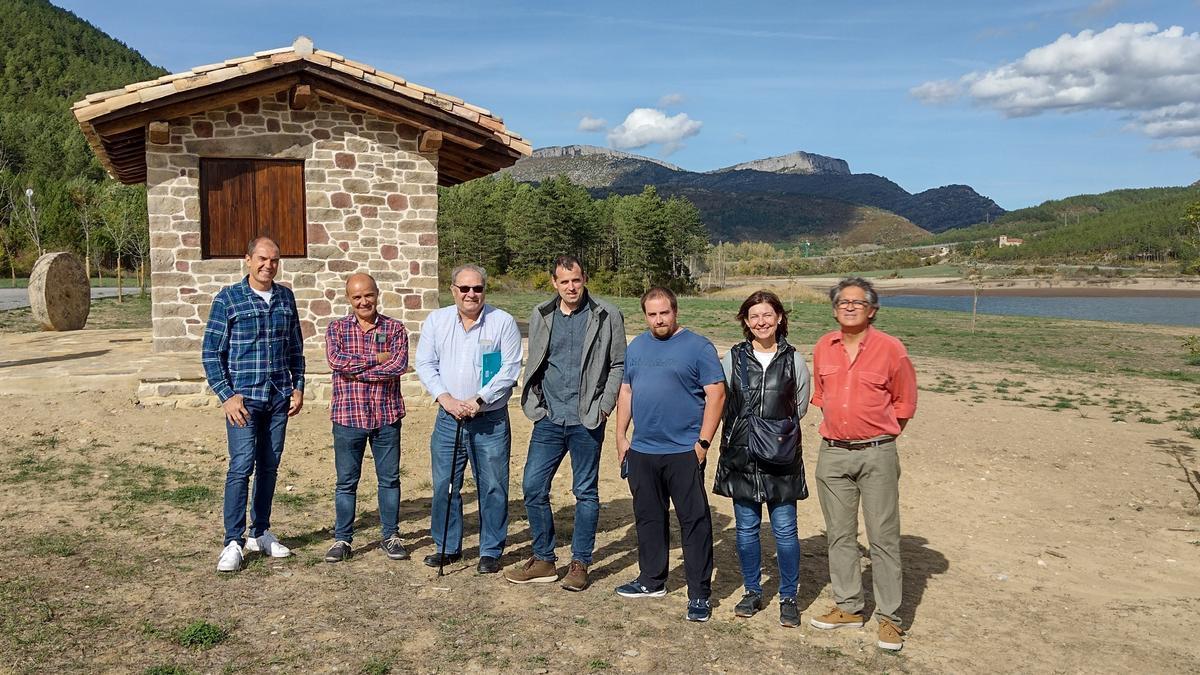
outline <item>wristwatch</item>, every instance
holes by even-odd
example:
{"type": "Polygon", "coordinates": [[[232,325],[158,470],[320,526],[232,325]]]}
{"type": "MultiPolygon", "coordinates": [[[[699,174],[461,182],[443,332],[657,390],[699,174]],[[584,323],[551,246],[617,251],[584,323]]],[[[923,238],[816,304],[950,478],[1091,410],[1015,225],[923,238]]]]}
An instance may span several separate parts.
{"type": "Polygon", "coordinates": [[[702,438],[698,440],[698,442],[702,449],[709,450],[711,442],[702,438]]]}
{"type": "Polygon", "coordinates": [[[481,408],[485,406],[486,404],[482,397],[476,397],[475,401],[478,407],[481,408]]]}

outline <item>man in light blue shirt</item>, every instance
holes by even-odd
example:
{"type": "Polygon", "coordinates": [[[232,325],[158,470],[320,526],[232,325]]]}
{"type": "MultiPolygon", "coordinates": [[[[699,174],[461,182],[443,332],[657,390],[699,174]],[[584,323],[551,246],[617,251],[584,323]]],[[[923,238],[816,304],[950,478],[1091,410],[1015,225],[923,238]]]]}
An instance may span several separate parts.
{"type": "Polygon", "coordinates": [[[474,265],[462,265],[453,271],[451,289],[456,306],[434,310],[422,324],[414,366],[423,385],[440,406],[430,440],[433,488],[431,531],[437,550],[423,560],[427,566],[435,567],[460,560],[463,536],[461,486],[468,459],[477,488],[480,514],[479,574],[500,572],[500,557],[507,539],[509,468],[511,437],[507,404],[521,367],[522,339],[513,316],[485,303],[486,270],[474,265]],[[465,452],[455,453],[456,433],[465,452]],[[443,530],[449,508],[449,525],[443,530]]]}

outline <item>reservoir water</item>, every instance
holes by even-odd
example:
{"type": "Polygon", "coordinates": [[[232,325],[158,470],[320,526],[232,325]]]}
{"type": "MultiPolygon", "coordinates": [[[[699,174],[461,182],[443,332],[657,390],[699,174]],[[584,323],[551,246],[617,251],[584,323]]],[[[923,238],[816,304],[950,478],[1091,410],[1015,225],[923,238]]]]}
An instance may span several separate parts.
{"type": "MultiPolygon", "coordinates": [[[[1038,316],[1142,324],[1156,324],[1200,326],[1200,298],[1143,296],[1129,297],[1044,297],[1022,296],[981,296],[978,300],[977,312],[983,314],[1038,316]]],[[[898,307],[971,312],[972,295],[882,295],[881,302],[882,307],[898,307]]]]}

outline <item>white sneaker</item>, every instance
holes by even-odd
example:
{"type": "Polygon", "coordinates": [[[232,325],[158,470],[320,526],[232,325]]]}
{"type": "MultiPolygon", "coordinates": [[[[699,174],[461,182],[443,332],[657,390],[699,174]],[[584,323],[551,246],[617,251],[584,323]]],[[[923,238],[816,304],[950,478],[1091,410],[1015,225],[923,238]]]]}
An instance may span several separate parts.
{"type": "Polygon", "coordinates": [[[235,541],[225,546],[218,559],[217,568],[218,572],[233,572],[240,571],[243,559],[242,550],[241,546],[235,541]]]}
{"type": "Polygon", "coordinates": [[[274,558],[285,558],[291,556],[291,551],[279,541],[275,535],[268,530],[257,538],[247,538],[245,548],[247,551],[256,552],[263,552],[274,558]]]}

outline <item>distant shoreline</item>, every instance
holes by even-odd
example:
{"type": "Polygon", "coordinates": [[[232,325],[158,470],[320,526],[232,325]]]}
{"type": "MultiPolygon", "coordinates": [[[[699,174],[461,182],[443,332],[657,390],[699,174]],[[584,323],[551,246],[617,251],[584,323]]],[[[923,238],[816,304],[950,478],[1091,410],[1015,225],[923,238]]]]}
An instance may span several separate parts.
{"type": "MultiPolygon", "coordinates": [[[[1200,298],[1200,278],[1186,277],[1162,278],[1153,277],[1109,278],[1096,277],[1088,279],[1013,278],[983,281],[978,287],[979,296],[1072,297],[1134,297],[1145,296],[1191,298],[1200,298]]],[[[977,287],[960,277],[928,277],[924,278],[877,278],[871,279],[880,295],[968,296],[973,294],[977,287]]],[[[830,278],[796,278],[790,281],[824,292],[838,280],[830,278]]]]}
{"type": "MultiPolygon", "coordinates": [[[[1200,298],[1200,288],[1126,287],[1080,286],[1041,286],[985,287],[979,288],[979,297],[993,296],[1040,297],[1139,297],[1143,296],[1189,298],[1200,298]]],[[[924,286],[878,288],[879,293],[882,297],[904,295],[929,296],[969,296],[973,294],[973,286],[966,284],[934,287],[924,286]]]]}

